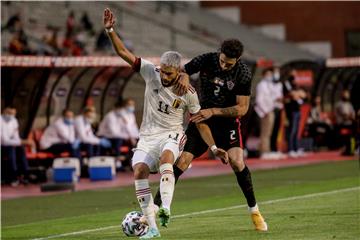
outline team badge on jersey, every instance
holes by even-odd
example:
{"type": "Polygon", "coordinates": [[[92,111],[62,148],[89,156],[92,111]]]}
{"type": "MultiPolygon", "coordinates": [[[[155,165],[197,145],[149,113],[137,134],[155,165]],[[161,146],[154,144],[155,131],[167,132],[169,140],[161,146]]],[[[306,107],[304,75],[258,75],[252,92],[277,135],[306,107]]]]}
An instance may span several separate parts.
{"type": "Polygon", "coordinates": [[[172,104],[172,107],[176,109],[179,108],[182,102],[182,100],[180,99],[175,99],[172,104]]]}
{"type": "Polygon", "coordinates": [[[217,77],[214,78],[214,83],[217,85],[224,86],[224,80],[221,79],[217,77]]]}
{"type": "Polygon", "coordinates": [[[227,86],[229,90],[232,90],[234,86],[235,85],[233,81],[227,81],[227,86]]]}

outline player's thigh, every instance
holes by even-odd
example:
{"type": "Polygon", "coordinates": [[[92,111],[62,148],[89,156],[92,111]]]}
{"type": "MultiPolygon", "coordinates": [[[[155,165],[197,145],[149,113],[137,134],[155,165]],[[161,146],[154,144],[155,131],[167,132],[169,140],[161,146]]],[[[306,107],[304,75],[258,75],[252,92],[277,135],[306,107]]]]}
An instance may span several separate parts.
{"type": "Polygon", "coordinates": [[[157,170],[156,162],[150,154],[142,150],[135,150],[134,154],[132,158],[132,166],[134,171],[134,175],[135,179],[144,179],[148,178],[150,172],[156,172],[157,170]]]}
{"type": "Polygon", "coordinates": [[[232,148],[243,148],[242,138],[240,128],[240,122],[236,120],[232,120],[234,121],[217,121],[216,124],[212,124],[211,129],[213,133],[214,139],[217,146],[218,147],[223,149],[227,151],[232,148]]]}
{"type": "MultiPolygon", "coordinates": [[[[185,133],[187,137],[186,143],[184,148],[183,151],[184,152],[190,153],[193,157],[194,158],[200,157],[208,148],[207,144],[205,143],[200,134],[195,124],[194,123],[190,123],[185,133]]],[[[185,159],[190,159],[188,154],[185,159]]],[[[190,161],[191,162],[192,158],[190,161]]]]}
{"type": "Polygon", "coordinates": [[[241,171],[245,168],[244,157],[244,152],[242,148],[238,147],[233,147],[228,150],[230,166],[235,170],[233,171],[241,171]]]}
{"type": "Polygon", "coordinates": [[[180,151],[181,151],[186,140],[186,135],[182,132],[171,132],[164,137],[164,139],[161,144],[161,148],[160,165],[166,163],[168,163],[173,164],[178,157],[179,157],[180,151]]]}

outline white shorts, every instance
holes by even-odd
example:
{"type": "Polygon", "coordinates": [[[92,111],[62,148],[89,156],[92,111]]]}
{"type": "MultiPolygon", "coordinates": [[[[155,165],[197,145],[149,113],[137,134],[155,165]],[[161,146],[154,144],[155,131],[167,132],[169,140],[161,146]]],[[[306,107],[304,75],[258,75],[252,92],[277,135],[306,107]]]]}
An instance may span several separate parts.
{"type": "Polygon", "coordinates": [[[134,154],[132,158],[132,164],[133,168],[137,163],[145,163],[149,168],[151,172],[158,172],[159,168],[160,157],[163,151],[168,150],[172,152],[174,156],[174,161],[178,158],[185,144],[186,140],[186,135],[182,132],[167,132],[169,133],[160,134],[151,136],[141,137],[140,138],[136,148],[134,150],[134,154]]]}

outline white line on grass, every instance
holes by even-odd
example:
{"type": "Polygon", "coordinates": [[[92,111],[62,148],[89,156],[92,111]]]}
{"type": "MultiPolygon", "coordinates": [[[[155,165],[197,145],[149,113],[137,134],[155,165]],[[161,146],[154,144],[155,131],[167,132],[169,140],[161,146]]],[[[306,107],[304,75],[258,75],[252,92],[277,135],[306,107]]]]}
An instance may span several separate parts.
{"type": "MultiPolygon", "coordinates": [[[[295,200],[304,199],[321,196],[329,195],[339,193],[347,192],[356,190],[360,190],[360,187],[351,187],[353,188],[348,188],[331,191],[309,194],[297,196],[278,199],[261,202],[260,201],[259,205],[271,204],[275,203],[295,200]]],[[[91,229],[80,231],[61,234],[57,235],[53,235],[41,238],[35,238],[30,240],[45,240],[70,236],[99,231],[106,230],[119,227],[119,225],[113,225],[115,226],[110,226],[106,227],[91,229]]],[[[245,204],[241,204],[243,205],[238,205],[230,207],[220,208],[201,211],[184,214],[178,215],[173,216],[172,218],[181,218],[191,216],[204,214],[217,212],[235,209],[244,207],[248,206],[245,204]]]]}

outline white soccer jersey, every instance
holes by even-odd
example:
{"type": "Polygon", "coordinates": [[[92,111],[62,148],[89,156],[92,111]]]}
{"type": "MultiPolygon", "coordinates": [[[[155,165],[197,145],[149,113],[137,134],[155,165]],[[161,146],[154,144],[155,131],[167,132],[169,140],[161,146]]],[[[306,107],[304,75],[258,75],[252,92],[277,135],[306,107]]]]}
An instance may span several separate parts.
{"type": "Polygon", "coordinates": [[[183,96],[178,96],[173,93],[173,87],[164,87],[161,82],[159,68],[147,60],[141,59],[140,73],[145,80],[146,84],[144,99],[144,105],[143,118],[140,130],[140,136],[150,136],[155,134],[159,134],[171,131],[178,132],[182,132],[183,130],[184,113],[188,111],[192,114],[196,113],[201,109],[196,91],[192,88],[183,96]]]}

